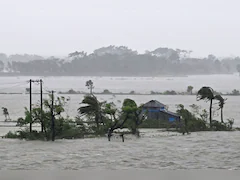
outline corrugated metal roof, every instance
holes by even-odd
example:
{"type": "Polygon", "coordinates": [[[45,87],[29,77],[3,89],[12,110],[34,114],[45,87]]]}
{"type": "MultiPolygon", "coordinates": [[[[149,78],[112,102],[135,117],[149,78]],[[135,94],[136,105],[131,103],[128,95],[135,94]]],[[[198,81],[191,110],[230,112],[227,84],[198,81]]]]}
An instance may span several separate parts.
{"type": "Polygon", "coordinates": [[[152,107],[158,108],[165,107],[165,105],[156,100],[152,100],[143,105],[143,107],[148,108],[154,108],[152,107]]]}

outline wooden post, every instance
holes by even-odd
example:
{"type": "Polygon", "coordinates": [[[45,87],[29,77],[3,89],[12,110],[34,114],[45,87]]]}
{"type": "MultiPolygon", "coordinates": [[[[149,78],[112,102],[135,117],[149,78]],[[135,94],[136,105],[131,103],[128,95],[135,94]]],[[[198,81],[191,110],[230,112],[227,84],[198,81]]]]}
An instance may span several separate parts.
{"type": "Polygon", "coordinates": [[[29,109],[30,115],[30,134],[32,131],[32,81],[30,78],[30,88],[29,92],[30,96],[30,105],[29,109]]]}
{"type": "Polygon", "coordinates": [[[51,109],[52,113],[51,111],[52,117],[52,141],[55,141],[55,128],[54,115],[54,91],[52,91],[52,108],[51,109]]]}
{"type": "Polygon", "coordinates": [[[124,142],[124,134],[121,134],[120,137],[122,138],[122,142],[124,142]]]}
{"type": "Polygon", "coordinates": [[[43,132],[43,100],[42,87],[42,79],[40,79],[40,101],[41,115],[41,132],[43,132]]]}

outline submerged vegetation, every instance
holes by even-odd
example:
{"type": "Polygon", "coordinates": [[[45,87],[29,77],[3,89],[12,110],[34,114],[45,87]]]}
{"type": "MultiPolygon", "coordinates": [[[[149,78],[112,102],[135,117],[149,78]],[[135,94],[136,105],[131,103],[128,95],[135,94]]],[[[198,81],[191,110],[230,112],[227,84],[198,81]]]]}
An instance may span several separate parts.
{"type": "MultiPolygon", "coordinates": [[[[78,116],[74,118],[70,118],[65,110],[70,99],[62,96],[55,98],[53,94],[48,96],[49,98],[43,100],[43,108],[42,111],[39,104],[34,105],[31,112],[25,107],[25,117],[22,117],[17,120],[17,125],[22,129],[16,132],[10,132],[4,137],[9,138],[15,138],[33,140],[52,140],[65,138],[66,139],[92,137],[103,136],[107,136],[109,141],[115,132],[120,129],[127,129],[118,135],[120,135],[124,142],[124,133],[130,133],[140,138],[139,128],[166,128],[183,134],[198,131],[228,131],[233,130],[234,119],[229,119],[224,122],[223,113],[223,109],[226,102],[222,95],[218,94],[210,87],[203,87],[196,93],[197,101],[203,100],[209,103],[209,111],[206,110],[194,104],[190,106],[191,110],[186,109],[182,104],[177,105],[177,113],[181,120],[176,120],[173,122],[169,122],[148,118],[148,111],[143,110],[143,105],[137,105],[133,99],[126,98],[123,102],[121,108],[117,108],[113,102],[99,101],[93,92],[93,83],[90,79],[86,84],[91,93],[84,96],[78,109],[78,116]],[[217,101],[218,109],[221,113],[221,122],[213,119],[213,101],[217,101]],[[41,130],[31,130],[30,124],[40,125],[41,130]]],[[[188,93],[192,94],[193,87],[188,86],[187,91],[188,93]]]]}
{"type": "MultiPolygon", "coordinates": [[[[109,95],[191,95],[196,96],[198,93],[198,91],[195,92],[193,91],[194,87],[192,86],[188,86],[186,90],[187,91],[179,92],[178,92],[174,90],[167,90],[163,92],[153,91],[148,92],[150,93],[140,93],[133,90],[129,92],[111,92],[110,90],[106,89],[105,89],[101,92],[94,92],[94,94],[109,95]]],[[[224,92],[218,92],[214,91],[215,94],[223,95],[228,96],[239,96],[240,94],[239,90],[234,89],[232,92],[222,93],[224,92]]],[[[80,91],[76,91],[72,89],[69,90],[65,92],[57,92],[60,94],[87,94],[87,92],[80,91]]],[[[85,85],[90,89],[90,95],[91,93],[91,92],[94,87],[89,88],[91,87],[89,85],[85,85]]]]}

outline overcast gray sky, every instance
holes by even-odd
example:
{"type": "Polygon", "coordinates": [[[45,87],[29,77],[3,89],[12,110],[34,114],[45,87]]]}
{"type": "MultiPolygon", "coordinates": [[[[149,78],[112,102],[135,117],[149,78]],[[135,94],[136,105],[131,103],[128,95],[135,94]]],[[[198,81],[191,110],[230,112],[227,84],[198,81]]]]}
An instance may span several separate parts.
{"type": "Polygon", "coordinates": [[[28,53],[32,54],[62,56],[76,50],[83,50],[90,52],[99,47],[111,45],[125,45],[141,52],[147,50],[152,50],[158,47],[166,47],[193,50],[195,56],[205,56],[212,53],[218,56],[240,55],[240,13],[239,9],[240,5],[240,0],[0,0],[0,51],[8,54],[17,53],[28,53]]]}

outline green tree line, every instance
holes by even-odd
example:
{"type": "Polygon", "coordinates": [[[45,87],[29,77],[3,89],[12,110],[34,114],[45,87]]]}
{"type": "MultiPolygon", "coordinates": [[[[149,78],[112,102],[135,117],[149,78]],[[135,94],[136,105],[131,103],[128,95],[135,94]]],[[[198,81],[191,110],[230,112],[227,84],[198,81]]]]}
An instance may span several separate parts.
{"type": "Polygon", "coordinates": [[[112,46],[104,47],[95,50],[89,54],[83,51],[76,51],[71,53],[65,58],[59,58],[53,57],[45,58],[35,55],[19,55],[19,54],[8,56],[4,54],[0,54],[0,71],[7,70],[12,73],[18,73],[24,75],[43,75],[41,74],[50,75],[77,75],[116,76],[120,75],[129,76],[146,76],[169,75],[179,75],[202,74],[227,73],[240,72],[239,63],[240,65],[240,57],[219,59],[213,55],[203,58],[192,58],[190,55],[192,51],[188,51],[184,50],[167,48],[158,48],[152,51],[147,51],[144,53],[140,53],[125,46],[112,46]]]}

